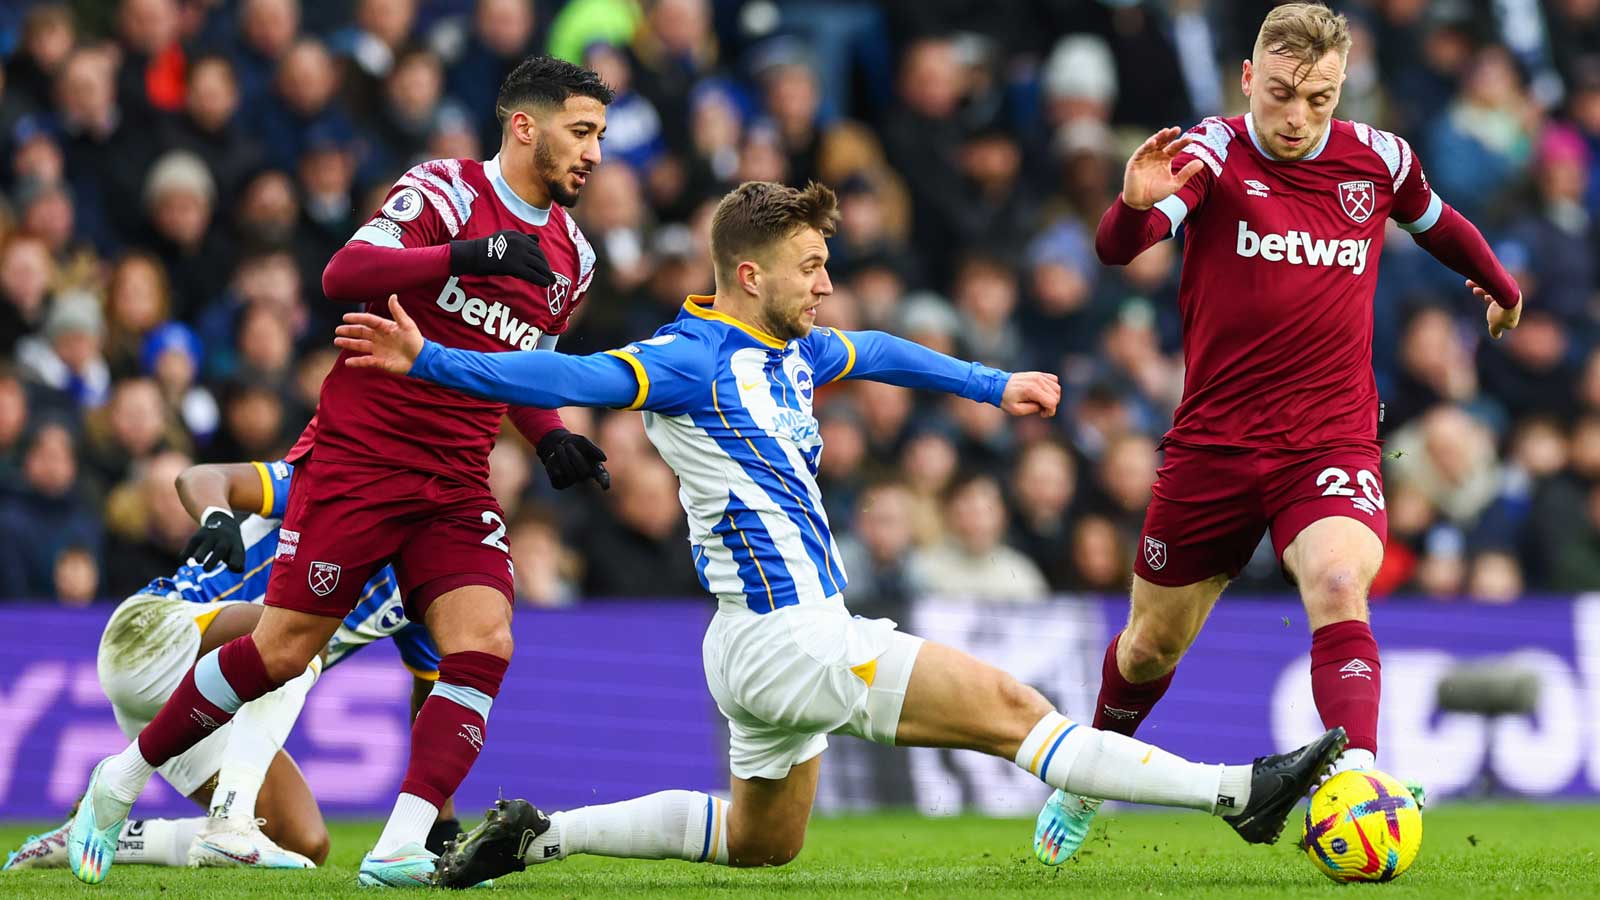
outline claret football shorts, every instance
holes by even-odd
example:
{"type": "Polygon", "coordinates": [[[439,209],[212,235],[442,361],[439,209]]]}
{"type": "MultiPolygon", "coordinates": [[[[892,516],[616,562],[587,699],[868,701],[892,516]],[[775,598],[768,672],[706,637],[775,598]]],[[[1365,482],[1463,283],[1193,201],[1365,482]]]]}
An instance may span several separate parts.
{"type": "Polygon", "coordinates": [[[514,596],[511,559],[501,507],[488,489],[417,470],[327,462],[313,458],[299,463],[282,525],[265,604],[340,619],[357,606],[366,582],[384,565],[392,562],[405,599],[405,612],[412,621],[421,622],[427,606],[444,593],[469,585],[492,586],[511,602],[514,596]]]}
{"type": "Polygon", "coordinates": [[[1310,451],[1209,449],[1167,442],[1135,556],[1135,574],[1152,583],[1173,588],[1198,583],[1221,573],[1235,578],[1250,559],[1263,534],[1270,532],[1280,566],[1285,550],[1302,530],[1320,519],[1339,516],[1351,518],[1369,527],[1382,543],[1387,539],[1387,521],[1378,447],[1347,446],[1310,451]]]}

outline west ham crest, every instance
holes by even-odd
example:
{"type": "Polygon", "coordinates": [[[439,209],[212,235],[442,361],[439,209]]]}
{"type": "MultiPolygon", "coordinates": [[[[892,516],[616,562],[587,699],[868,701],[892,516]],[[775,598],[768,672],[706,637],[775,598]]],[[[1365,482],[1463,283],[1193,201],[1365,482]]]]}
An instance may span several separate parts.
{"type": "Polygon", "coordinates": [[[571,291],[571,282],[568,277],[560,273],[553,273],[554,280],[547,288],[547,298],[549,310],[552,315],[559,315],[570,299],[571,291]]]}
{"type": "Polygon", "coordinates": [[[1342,209],[1358,224],[1363,223],[1368,220],[1374,211],[1376,199],[1373,181],[1350,181],[1341,183],[1336,187],[1342,209]]]}
{"type": "Polygon", "coordinates": [[[1147,536],[1143,539],[1143,550],[1145,561],[1152,570],[1159,570],[1163,568],[1167,560],[1167,547],[1163,541],[1147,536]]]}
{"type": "Polygon", "coordinates": [[[319,596],[328,596],[337,586],[342,568],[338,565],[314,560],[309,568],[308,573],[308,584],[312,591],[319,596]]]}

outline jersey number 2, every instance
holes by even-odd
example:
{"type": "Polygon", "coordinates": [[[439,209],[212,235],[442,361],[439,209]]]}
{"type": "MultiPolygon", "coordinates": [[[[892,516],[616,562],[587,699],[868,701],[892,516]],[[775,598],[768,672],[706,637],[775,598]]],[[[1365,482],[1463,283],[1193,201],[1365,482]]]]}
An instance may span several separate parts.
{"type": "Polygon", "coordinates": [[[494,547],[509,554],[509,547],[505,541],[506,527],[500,515],[493,511],[486,510],[481,513],[481,519],[484,524],[495,524],[494,530],[481,540],[482,544],[494,547]]]}
{"type": "Polygon", "coordinates": [[[1364,496],[1356,497],[1356,490],[1348,487],[1351,477],[1345,470],[1335,467],[1330,467],[1325,469],[1317,476],[1316,483],[1318,487],[1326,487],[1321,496],[1335,496],[1352,497],[1354,506],[1371,515],[1385,507],[1385,500],[1377,477],[1371,471],[1364,469],[1358,470],[1355,478],[1364,496]]]}

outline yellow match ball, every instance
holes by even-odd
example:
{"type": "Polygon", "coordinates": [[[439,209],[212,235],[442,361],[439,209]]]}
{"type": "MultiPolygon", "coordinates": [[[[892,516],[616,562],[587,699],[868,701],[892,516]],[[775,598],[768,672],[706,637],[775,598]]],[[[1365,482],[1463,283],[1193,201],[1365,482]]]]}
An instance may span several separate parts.
{"type": "Polygon", "coordinates": [[[1328,877],[1340,882],[1393,880],[1406,871],[1418,855],[1422,840],[1421,808],[1406,787],[1390,775],[1376,770],[1349,770],[1336,775],[1323,784],[1312,797],[1305,817],[1305,832],[1300,844],[1314,865],[1328,877]]]}

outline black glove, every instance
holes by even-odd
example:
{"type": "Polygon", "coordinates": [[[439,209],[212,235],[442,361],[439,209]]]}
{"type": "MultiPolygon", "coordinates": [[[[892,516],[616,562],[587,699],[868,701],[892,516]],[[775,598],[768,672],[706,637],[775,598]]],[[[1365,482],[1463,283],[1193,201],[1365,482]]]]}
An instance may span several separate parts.
{"type": "Polygon", "coordinates": [[[607,457],[600,448],[584,436],[575,434],[563,429],[555,429],[548,433],[539,441],[537,452],[546,469],[553,487],[557,489],[565,489],[587,478],[591,478],[604,490],[609,490],[610,476],[603,464],[607,457]]]}
{"type": "Polygon", "coordinates": [[[451,241],[450,246],[450,271],[452,275],[502,275],[514,277],[545,288],[553,282],[552,270],[536,236],[528,233],[507,229],[482,238],[451,241]]]}
{"type": "Polygon", "coordinates": [[[206,517],[201,527],[191,538],[183,551],[184,559],[193,559],[203,567],[208,568],[219,563],[225,563],[231,571],[240,572],[244,570],[246,552],[238,521],[228,511],[213,508],[206,517]]]}

